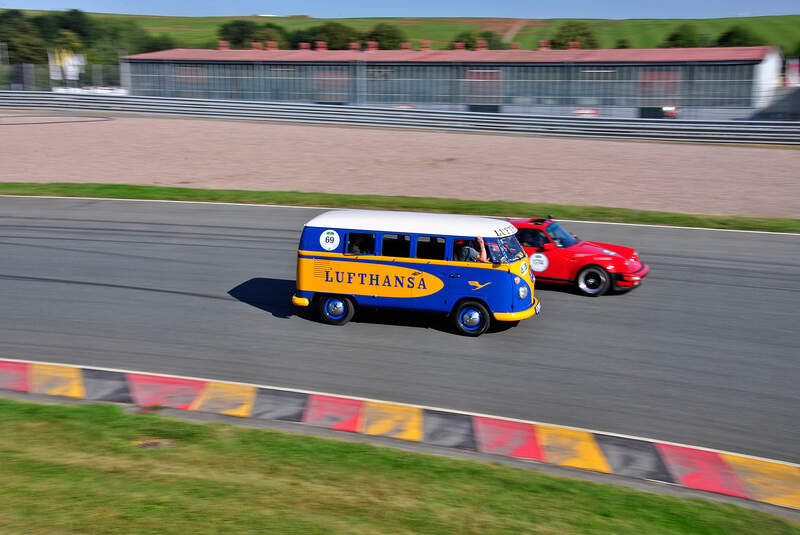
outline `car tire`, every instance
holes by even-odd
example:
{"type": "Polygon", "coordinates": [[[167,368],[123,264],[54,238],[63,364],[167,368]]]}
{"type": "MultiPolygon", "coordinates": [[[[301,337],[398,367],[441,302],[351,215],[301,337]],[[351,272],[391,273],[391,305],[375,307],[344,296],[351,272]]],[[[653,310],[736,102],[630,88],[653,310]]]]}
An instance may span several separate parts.
{"type": "Polygon", "coordinates": [[[595,265],[590,265],[581,269],[577,277],[575,285],[578,291],[585,295],[596,297],[602,295],[607,292],[612,285],[611,277],[605,269],[595,265]]]}
{"type": "Polygon", "coordinates": [[[458,333],[466,336],[476,337],[486,332],[489,328],[491,324],[491,318],[488,309],[481,303],[477,301],[467,300],[458,304],[453,311],[452,316],[453,323],[455,328],[458,333]]]}
{"type": "Polygon", "coordinates": [[[355,312],[355,306],[353,300],[349,296],[331,295],[323,295],[319,298],[318,305],[318,309],[321,320],[325,323],[333,325],[343,325],[352,319],[355,312]]]}

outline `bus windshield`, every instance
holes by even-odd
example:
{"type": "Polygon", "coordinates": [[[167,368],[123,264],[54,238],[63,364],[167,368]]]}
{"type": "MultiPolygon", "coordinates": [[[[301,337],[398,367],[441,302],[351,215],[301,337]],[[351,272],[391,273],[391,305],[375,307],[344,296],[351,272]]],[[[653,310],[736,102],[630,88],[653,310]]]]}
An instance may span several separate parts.
{"type": "Polygon", "coordinates": [[[510,263],[526,257],[525,253],[515,235],[512,235],[500,238],[500,242],[507,258],[510,263]]]}

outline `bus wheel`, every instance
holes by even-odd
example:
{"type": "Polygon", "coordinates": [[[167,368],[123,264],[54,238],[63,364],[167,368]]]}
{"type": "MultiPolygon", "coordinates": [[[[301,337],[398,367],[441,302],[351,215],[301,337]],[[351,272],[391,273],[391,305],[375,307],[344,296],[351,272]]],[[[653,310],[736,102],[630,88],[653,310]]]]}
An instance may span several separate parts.
{"type": "Polygon", "coordinates": [[[319,309],[321,320],[326,323],[334,325],[343,325],[349,321],[353,316],[355,311],[353,300],[349,297],[345,296],[329,295],[323,295],[319,300],[319,309]]]}
{"type": "Polygon", "coordinates": [[[611,279],[607,271],[597,266],[591,265],[583,268],[578,275],[576,285],[579,291],[586,295],[595,297],[603,294],[607,292],[611,285],[611,279]]]}
{"type": "Polygon", "coordinates": [[[489,312],[485,306],[479,302],[467,300],[460,303],[455,309],[452,315],[454,324],[457,331],[461,334],[468,336],[476,337],[484,333],[489,328],[491,321],[489,312]]]}

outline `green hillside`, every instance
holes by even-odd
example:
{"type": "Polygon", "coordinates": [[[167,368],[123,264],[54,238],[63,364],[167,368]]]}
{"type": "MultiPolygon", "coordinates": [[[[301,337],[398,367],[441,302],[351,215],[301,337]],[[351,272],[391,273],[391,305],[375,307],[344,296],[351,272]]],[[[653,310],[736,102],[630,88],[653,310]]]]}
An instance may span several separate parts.
{"type": "MultiPolygon", "coordinates": [[[[434,48],[444,48],[455,35],[466,30],[491,30],[502,35],[521,19],[495,18],[367,18],[321,19],[302,16],[284,17],[241,16],[221,17],[169,17],[138,15],[124,15],[91,13],[93,17],[107,19],[134,20],[149,32],[170,34],[181,47],[209,48],[216,45],[218,25],[234,20],[250,20],[260,23],[268,22],[280,25],[289,31],[307,28],[332,21],[339,22],[360,30],[366,30],[381,22],[399,25],[410,41],[426,41],[434,48]]],[[[742,25],[763,38],[766,44],[780,46],[785,51],[795,51],[800,45],[800,15],[706,19],[641,19],[619,20],[581,19],[595,30],[602,48],[613,48],[618,39],[627,38],[633,48],[657,47],[680,24],[691,23],[703,39],[712,42],[734,25],[742,25]]],[[[539,40],[551,38],[561,24],[569,19],[526,19],[525,24],[512,39],[526,49],[537,48],[539,40]]],[[[28,11],[29,14],[44,13],[40,11],[28,11]]]]}

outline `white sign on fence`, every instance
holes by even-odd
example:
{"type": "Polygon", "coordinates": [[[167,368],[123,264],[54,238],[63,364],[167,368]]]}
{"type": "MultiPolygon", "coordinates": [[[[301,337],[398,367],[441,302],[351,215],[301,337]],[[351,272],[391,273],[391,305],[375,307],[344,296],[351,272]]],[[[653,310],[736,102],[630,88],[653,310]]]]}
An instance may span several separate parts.
{"type": "Polygon", "coordinates": [[[80,75],[84,70],[86,63],[86,57],[82,54],[75,54],[67,50],[56,50],[48,53],[50,76],[51,80],[78,80],[80,75]]]}

